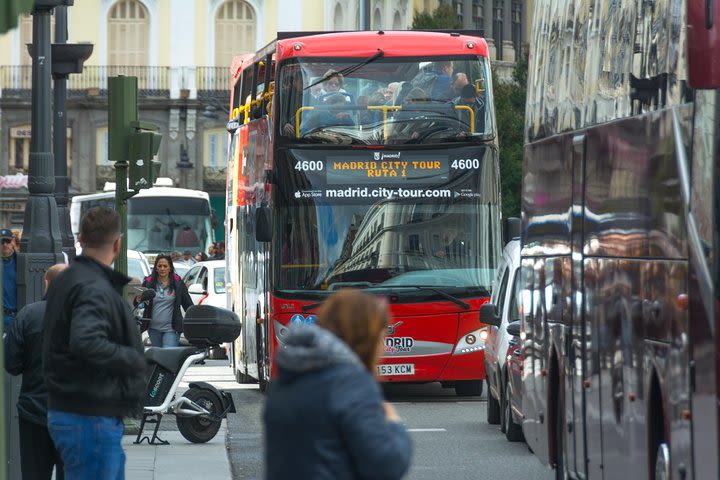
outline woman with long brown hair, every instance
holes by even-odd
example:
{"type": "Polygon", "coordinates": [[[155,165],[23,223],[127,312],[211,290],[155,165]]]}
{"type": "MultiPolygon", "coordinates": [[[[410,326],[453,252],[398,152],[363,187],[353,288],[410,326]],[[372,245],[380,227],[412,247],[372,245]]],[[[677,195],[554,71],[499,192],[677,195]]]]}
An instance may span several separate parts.
{"type": "Polygon", "coordinates": [[[374,297],[354,290],[344,290],[330,296],[320,311],[317,325],[302,325],[289,328],[276,355],[278,376],[269,387],[264,415],[265,434],[266,475],[267,479],[400,479],[409,469],[412,448],[409,436],[392,405],[384,401],[374,374],[376,364],[383,351],[383,341],[388,319],[387,305],[374,297]]]}
{"type": "MultiPolygon", "coordinates": [[[[183,327],[183,315],[181,309],[187,311],[193,303],[186,286],[175,271],[173,261],[170,255],[160,253],[156,258],[152,274],[144,279],[142,286],[153,290],[157,293],[152,300],[145,302],[143,318],[149,319],[148,334],[153,347],[178,347],[183,327]]],[[[134,305],[139,305],[142,301],[140,296],[135,296],[134,305]]]]}

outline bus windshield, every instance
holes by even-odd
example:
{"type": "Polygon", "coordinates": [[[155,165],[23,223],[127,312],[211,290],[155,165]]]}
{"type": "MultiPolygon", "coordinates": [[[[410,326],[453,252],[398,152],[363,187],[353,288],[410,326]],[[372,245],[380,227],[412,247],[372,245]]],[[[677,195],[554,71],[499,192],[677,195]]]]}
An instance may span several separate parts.
{"type": "Polygon", "coordinates": [[[409,189],[380,187],[371,191],[366,187],[348,187],[341,198],[327,196],[330,190],[324,189],[324,198],[308,199],[296,194],[298,189],[317,188],[311,176],[285,177],[280,194],[276,238],[282,239],[277,246],[280,266],[278,288],[282,290],[329,291],[347,286],[393,290],[405,287],[440,287],[444,289],[460,288],[469,293],[490,289],[498,256],[499,207],[491,176],[479,169],[458,174],[446,188],[409,189]],[[465,197],[456,192],[473,192],[465,197]]]}
{"type": "Polygon", "coordinates": [[[189,250],[194,253],[205,249],[211,230],[209,205],[206,199],[196,198],[175,197],[170,199],[166,197],[131,198],[128,202],[128,248],[148,253],[153,253],[189,250]]]}
{"type": "Polygon", "coordinates": [[[481,56],[446,57],[429,59],[375,56],[368,59],[297,58],[285,63],[281,70],[278,97],[281,134],[288,142],[322,144],[430,144],[486,140],[493,137],[494,131],[488,60],[481,56]]]}

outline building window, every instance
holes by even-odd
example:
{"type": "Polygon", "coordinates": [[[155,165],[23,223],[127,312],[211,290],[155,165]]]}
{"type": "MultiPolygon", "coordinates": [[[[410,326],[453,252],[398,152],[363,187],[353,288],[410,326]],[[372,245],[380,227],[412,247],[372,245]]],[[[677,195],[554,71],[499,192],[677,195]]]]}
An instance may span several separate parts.
{"type": "Polygon", "coordinates": [[[473,27],[478,31],[480,36],[484,37],[485,34],[484,29],[484,0],[473,0],[472,7],[472,17],[473,27]]]}
{"type": "Polygon", "coordinates": [[[96,130],[95,147],[95,156],[96,160],[95,175],[96,179],[94,188],[99,191],[103,190],[105,186],[105,182],[111,181],[114,182],[115,176],[114,164],[109,160],[108,137],[108,127],[103,127],[96,130]]]}
{"type": "MultiPolygon", "coordinates": [[[[9,174],[22,173],[28,173],[31,141],[31,125],[25,125],[21,126],[10,128],[10,149],[9,174]]],[[[68,175],[70,174],[72,163],[71,153],[72,139],[72,130],[67,127],[67,142],[66,146],[67,152],[68,175]]]]}
{"type": "Polygon", "coordinates": [[[494,0],[494,5],[493,9],[494,19],[493,37],[496,50],[496,60],[503,60],[502,50],[503,34],[503,0],[494,0]]]}
{"type": "Polygon", "coordinates": [[[382,25],[382,16],[381,12],[379,8],[376,8],[373,14],[373,18],[372,23],[373,21],[372,29],[375,30],[379,30],[383,28],[382,25]]]}
{"type": "Polygon", "coordinates": [[[402,26],[401,23],[401,18],[400,13],[396,11],[394,15],[393,22],[393,30],[400,30],[402,26]]]}
{"type": "Polygon", "coordinates": [[[205,151],[204,166],[213,169],[220,169],[226,167],[226,157],[228,146],[229,135],[225,129],[213,129],[205,132],[205,151]]]}
{"type": "Polygon", "coordinates": [[[333,21],[333,31],[339,31],[343,30],[344,21],[343,16],[343,12],[341,4],[336,4],[334,12],[333,21]]]}
{"type": "Polygon", "coordinates": [[[112,165],[109,159],[108,138],[108,127],[103,128],[99,128],[96,133],[96,163],[98,166],[109,167],[112,165]]]}
{"type": "Polygon", "coordinates": [[[512,1],[512,8],[511,25],[512,35],[512,40],[515,50],[516,59],[519,59],[522,52],[523,43],[522,32],[522,24],[523,20],[522,15],[522,3],[518,1],[512,1]]]}
{"type": "Polygon", "coordinates": [[[108,64],[114,66],[148,66],[149,14],[145,7],[137,0],[119,0],[110,10],[108,16],[108,64]]]}
{"type": "Polygon", "coordinates": [[[417,234],[411,234],[413,235],[409,235],[408,239],[409,243],[408,248],[409,246],[409,251],[414,252],[419,252],[420,250],[420,242],[419,235],[417,234]]]}
{"type": "Polygon", "coordinates": [[[29,152],[30,142],[28,138],[21,138],[13,137],[14,150],[11,154],[12,156],[10,164],[13,166],[16,171],[27,171],[29,164],[29,152]]]}
{"type": "Polygon", "coordinates": [[[460,0],[457,0],[453,1],[453,7],[456,13],[458,19],[460,23],[464,23],[463,20],[463,2],[460,0]]]}
{"type": "Polygon", "coordinates": [[[251,52],[255,50],[256,26],[256,15],[250,4],[242,0],[228,0],[219,7],[215,20],[215,66],[229,67],[235,54],[245,52],[251,52]]]}

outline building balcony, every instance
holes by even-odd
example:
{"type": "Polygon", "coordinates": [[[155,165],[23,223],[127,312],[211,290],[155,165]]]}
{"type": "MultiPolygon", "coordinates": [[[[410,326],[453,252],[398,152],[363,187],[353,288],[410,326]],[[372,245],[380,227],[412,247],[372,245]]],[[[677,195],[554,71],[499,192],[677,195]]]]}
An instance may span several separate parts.
{"type": "Polygon", "coordinates": [[[226,187],[226,167],[216,167],[204,166],[203,171],[203,180],[204,190],[209,191],[223,191],[226,187]]]}
{"type": "MultiPolygon", "coordinates": [[[[230,75],[228,67],[174,67],[152,66],[148,67],[136,66],[85,66],[82,73],[70,76],[68,82],[68,97],[99,96],[107,96],[108,77],[121,75],[138,77],[138,96],[145,97],[175,99],[180,98],[199,99],[217,97],[219,92],[224,96],[228,95],[230,90],[230,75]]],[[[32,66],[0,66],[0,97],[29,97],[32,87],[32,66]]]]}

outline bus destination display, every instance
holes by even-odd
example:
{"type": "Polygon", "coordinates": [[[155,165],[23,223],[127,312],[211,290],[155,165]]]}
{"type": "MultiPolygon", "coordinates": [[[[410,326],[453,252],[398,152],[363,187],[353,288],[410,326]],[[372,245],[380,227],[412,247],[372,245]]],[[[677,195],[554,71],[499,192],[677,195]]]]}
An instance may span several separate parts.
{"type": "Polygon", "coordinates": [[[449,178],[448,156],[423,154],[403,155],[399,153],[373,152],[373,156],[368,159],[357,156],[328,156],[326,162],[326,181],[328,185],[400,184],[405,181],[433,184],[438,184],[447,182],[449,178]]]}

